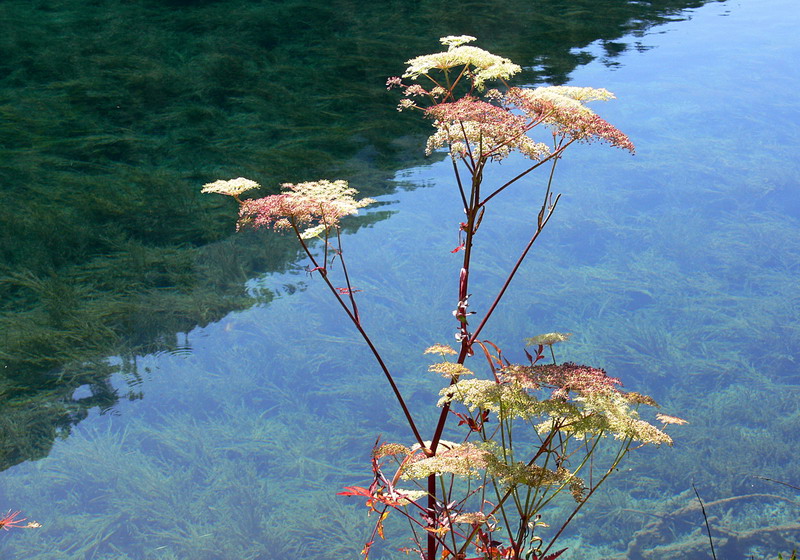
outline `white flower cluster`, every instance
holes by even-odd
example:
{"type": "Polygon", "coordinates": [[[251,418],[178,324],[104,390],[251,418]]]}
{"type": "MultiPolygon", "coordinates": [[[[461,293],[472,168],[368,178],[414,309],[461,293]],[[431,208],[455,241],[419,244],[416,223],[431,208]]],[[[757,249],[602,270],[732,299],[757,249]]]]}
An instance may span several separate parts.
{"type": "Polygon", "coordinates": [[[477,47],[464,45],[475,37],[467,36],[449,36],[441,39],[441,42],[449,47],[447,51],[416,57],[407,61],[408,67],[403,77],[415,79],[423,75],[427,75],[431,70],[440,70],[444,71],[458,67],[465,67],[470,74],[473,84],[477,89],[482,89],[486,81],[501,79],[506,79],[521,71],[521,67],[513,63],[508,59],[495,55],[477,47]]]}
{"type": "Polygon", "coordinates": [[[249,190],[260,188],[260,185],[256,182],[242,177],[229,180],[218,180],[214,182],[203,185],[201,193],[214,193],[237,197],[239,195],[249,190]]]}
{"type": "Polygon", "coordinates": [[[442,451],[431,457],[423,457],[406,463],[402,469],[401,476],[405,479],[422,479],[434,474],[449,473],[462,476],[477,476],[481,470],[486,468],[488,458],[491,454],[483,448],[471,443],[456,444],[451,448],[442,451]]]}
{"type": "Polygon", "coordinates": [[[556,415],[568,414],[577,412],[576,408],[568,403],[558,400],[540,400],[526,391],[517,383],[498,383],[492,380],[474,379],[465,379],[442,389],[440,393],[441,397],[437,404],[441,406],[452,401],[460,402],[473,412],[477,410],[488,410],[499,415],[504,419],[515,417],[529,419],[543,414],[556,415]]]}

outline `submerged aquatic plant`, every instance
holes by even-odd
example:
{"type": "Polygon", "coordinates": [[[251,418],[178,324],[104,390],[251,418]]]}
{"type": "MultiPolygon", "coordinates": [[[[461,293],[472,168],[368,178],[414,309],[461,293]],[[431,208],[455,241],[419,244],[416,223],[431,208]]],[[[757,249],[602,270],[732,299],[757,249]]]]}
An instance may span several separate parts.
{"type": "Polygon", "coordinates": [[[367,558],[377,537],[384,538],[384,520],[395,510],[409,523],[411,546],[403,549],[424,558],[485,559],[555,559],[567,549],[554,549],[561,533],[630,451],[647,444],[672,444],[666,425],[684,423],[677,417],[661,415],[661,428],[640,418],[639,407],[657,406],[653,398],[620,389],[621,382],[601,369],[569,362],[558,363],[552,346],[570,338],[568,333],[551,333],[527,338],[523,363],[510,362],[496,344],[480,337],[525,258],[554,214],[561,196],[552,191],[555,168],[570,144],[599,141],[633,153],[634,147],[627,136],[586,107],[588,102],[614,98],[606,89],[561,86],[529,88],[512,87],[505,81],[522,69],[511,61],[470,45],[471,36],[450,36],[441,40],[448,50],[414,58],[402,78],[389,78],[387,86],[404,91],[399,110],[419,110],[436,128],[427,143],[427,154],[444,149],[450,154],[456,186],[454,199],[466,216],[458,226],[459,244],[452,252],[461,254],[454,313],[456,348],[438,342],[424,351],[442,358],[428,368],[450,381],[440,392],[438,419],[431,439],[425,439],[390,370],[363,325],[342,247],[340,220],[373,202],[355,198],[357,193],[343,181],[322,181],[284,185],[283,193],[241,202],[237,196],[255,184],[242,178],[208,184],[203,190],[234,196],[240,203],[240,224],[293,232],[312,265],[369,347],[402,410],[414,444],[376,443],[372,459],[373,481],[368,487],[349,486],[339,494],[364,498],[371,512],[379,514],[371,537],[361,552],[367,558]],[[470,275],[478,231],[492,200],[533,171],[546,165],[548,171],[530,236],[496,294],[489,299],[477,325],[472,325],[470,275]],[[531,161],[525,170],[508,179],[488,178],[487,165],[510,156],[515,151],[531,161]],[[572,504],[561,518],[551,503],[564,492],[572,497],[572,504]],[[486,359],[485,378],[475,375],[478,368],[464,363],[478,353],[486,359]],[[311,240],[322,240],[319,252],[311,240]],[[444,441],[445,429],[454,441],[444,441]],[[486,89],[494,81],[498,88],[486,89]]]}

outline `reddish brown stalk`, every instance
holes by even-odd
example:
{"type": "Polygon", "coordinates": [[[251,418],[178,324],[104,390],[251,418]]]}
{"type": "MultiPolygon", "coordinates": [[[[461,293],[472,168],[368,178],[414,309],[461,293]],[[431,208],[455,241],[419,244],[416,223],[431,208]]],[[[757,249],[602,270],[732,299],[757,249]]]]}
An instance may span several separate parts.
{"type": "MultiPolygon", "coordinates": [[[[448,90],[448,94],[445,99],[449,98],[453,98],[453,94],[455,89],[457,85],[465,74],[468,68],[465,64],[462,68],[458,76],[454,82],[449,86],[448,90]]],[[[474,87],[470,87],[470,94],[472,91],[474,87]]],[[[448,80],[449,82],[449,77],[448,80]]]]}
{"type": "MultiPolygon", "coordinates": [[[[482,181],[482,170],[486,159],[479,159],[473,177],[464,248],[464,257],[459,285],[459,300],[463,301],[468,295],[469,268],[477,215],[477,211],[493,196],[546,161],[553,160],[553,165],[541,209],[538,218],[536,231],[526,246],[478,327],[471,335],[468,333],[466,319],[462,318],[461,330],[462,338],[461,350],[457,362],[463,364],[474,342],[499,303],[522,263],[556,208],[560,195],[551,202],[550,191],[557,157],[571,142],[560,147],[544,160],[538,163],[498,189],[484,201],[480,203],[480,188],[482,181]]],[[[450,403],[444,403],[430,447],[431,453],[435,452],[442,435],[450,409],[450,403]]],[[[433,515],[436,498],[436,488],[435,475],[428,477],[428,510],[433,515]]],[[[428,535],[428,558],[435,558],[437,543],[433,535],[428,535]]],[[[453,378],[451,385],[457,380],[453,378]]]]}
{"type": "MultiPolygon", "coordinates": [[[[377,350],[366,332],[361,325],[356,314],[347,305],[344,300],[329,279],[327,274],[321,273],[320,275],[353,324],[361,335],[363,340],[365,341],[390,385],[395,396],[418,443],[424,448],[424,442],[413,418],[392,375],[385,364],[380,354],[377,350]]],[[[292,226],[299,241],[306,254],[312,262],[315,268],[321,271],[325,269],[320,268],[317,261],[302,238],[296,224],[292,223],[292,226]]],[[[340,260],[344,261],[343,256],[340,251],[340,260]]]]}
{"type": "MultiPolygon", "coordinates": [[[[473,175],[475,175],[477,169],[477,165],[473,156],[471,147],[470,146],[469,138],[464,127],[463,121],[459,121],[459,125],[461,129],[464,140],[464,143],[467,154],[469,157],[470,165],[467,165],[468,168],[473,175]]],[[[481,153],[482,151],[481,144],[479,141],[478,151],[479,163],[481,159],[481,153]]],[[[464,161],[466,165],[466,160],[464,160],[464,161]]]]}
{"type": "Polygon", "coordinates": [[[483,206],[491,199],[505,189],[523,177],[543,164],[555,158],[559,158],[565,149],[576,140],[572,139],[562,146],[559,147],[548,156],[516,176],[491,193],[491,194],[479,204],[483,206]]]}
{"type": "MultiPolygon", "coordinates": [[[[477,162],[477,166],[472,178],[472,186],[467,214],[466,236],[465,236],[463,261],[459,282],[459,301],[464,301],[468,294],[469,270],[471,259],[472,247],[479,207],[480,193],[480,188],[482,181],[482,170],[486,160],[481,159],[477,162]]],[[[450,403],[445,403],[442,408],[430,446],[431,453],[435,454],[439,442],[442,436],[450,408],[450,403]]],[[[462,343],[457,363],[463,364],[470,350],[470,345],[472,341],[468,335],[466,317],[463,317],[461,324],[462,343]]],[[[433,515],[435,510],[436,496],[437,489],[435,475],[431,475],[428,479],[427,489],[429,494],[428,501],[429,514],[433,515]]],[[[429,533],[428,538],[428,558],[434,558],[436,553],[437,545],[435,537],[429,533]]],[[[457,380],[453,379],[451,384],[457,380]]]]}
{"type": "Polygon", "coordinates": [[[360,326],[360,318],[351,283],[349,277],[344,258],[343,258],[340,232],[338,228],[336,228],[337,242],[341,264],[346,283],[347,293],[350,299],[356,324],[360,326]]]}
{"type": "Polygon", "coordinates": [[[451,158],[451,161],[453,166],[454,172],[462,201],[465,214],[466,212],[467,214],[469,205],[466,199],[460,175],[458,171],[457,162],[451,158]]]}
{"type": "Polygon", "coordinates": [[[522,263],[535,242],[552,216],[560,198],[560,194],[556,196],[554,200],[550,201],[551,196],[550,193],[555,166],[558,160],[556,158],[553,162],[545,196],[537,220],[537,228],[534,234],[531,238],[509,274],[506,280],[478,326],[474,332],[469,342],[470,344],[474,343],[483,328],[493,313],[522,263]]]}

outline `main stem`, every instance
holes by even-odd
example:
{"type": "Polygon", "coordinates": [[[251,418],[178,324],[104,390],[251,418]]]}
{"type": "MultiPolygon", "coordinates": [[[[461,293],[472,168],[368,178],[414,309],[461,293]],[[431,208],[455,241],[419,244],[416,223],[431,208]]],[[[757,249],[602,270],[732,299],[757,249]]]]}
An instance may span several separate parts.
{"type": "MultiPolygon", "coordinates": [[[[460,320],[461,347],[457,363],[463,364],[479,334],[494,311],[523,261],[554,212],[560,195],[551,201],[551,189],[556,164],[567,145],[559,146],[551,156],[516,177],[491,194],[490,198],[546,161],[551,161],[551,168],[545,193],[537,221],[537,228],[514,266],[496,297],[474,333],[469,334],[465,302],[468,297],[469,274],[474,236],[479,215],[488,199],[481,201],[480,190],[486,158],[480,158],[475,162],[472,177],[472,186],[468,204],[464,206],[467,217],[464,247],[464,257],[459,279],[459,305],[455,313],[460,320]]],[[[431,454],[435,453],[443,432],[449,412],[450,403],[446,402],[443,406],[429,449],[431,454]]],[[[435,474],[428,477],[428,509],[432,519],[435,514],[436,494],[436,483],[435,474]]],[[[427,559],[434,560],[437,549],[437,542],[435,536],[429,532],[427,539],[427,559]]],[[[457,179],[459,179],[459,190],[463,193],[457,168],[454,163],[457,179]]]]}
{"type": "MultiPolygon", "coordinates": [[[[470,338],[467,327],[465,302],[469,294],[469,273],[473,242],[480,205],[480,188],[483,178],[483,170],[486,160],[480,158],[476,163],[472,177],[472,182],[469,200],[465,210],[467,217],[465,231],[464,254],[459,279],[459,302],[456,314],[461,316],[460,321],[461,347],[457,363],[463,364],[470,351],[470,338]]],[[[450,403],[445,403],[443,407],[429,448],[431,453],[435,454],[445,426],[450,407],[450,403]]],[[[435,475],[430,475],[427,482],[428,500],[428,513],[433,518],[435,511],[437,489],[435,475]]],[[[437,543],[435,535],[429,532],[427,538],[427,560],[432,560],[436,557],[437,543]]]]}

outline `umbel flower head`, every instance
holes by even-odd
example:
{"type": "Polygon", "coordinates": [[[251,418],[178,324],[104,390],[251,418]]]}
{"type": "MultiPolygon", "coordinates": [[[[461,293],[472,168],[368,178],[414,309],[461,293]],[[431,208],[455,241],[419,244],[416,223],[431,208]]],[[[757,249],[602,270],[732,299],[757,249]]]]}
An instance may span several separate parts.
{"type": "Polygon", "coordinates": [[[527,133],[532,127],[528,119],[505,108],[468,96],[454,102],[437,104],[427,109],[426,114],[433,119],[437,130],[428,140],[425,153],[429,155],[434,151],[442,147],[448,147],[452,158],[490,158],[494,160],[502,160],[515,149],[530,159],[538,160],[550,153],[547,146],[530,138],[527,133]]]}
{"type": "Polygon", "coordinates": [[[585,142],[599,141],[633,152],[634,146],[626,135],[600,117],[583,104],[589,101],[612,99],[613,95],[605,89],[554,86],[531,89],[511,87],[505,95],[495,93],[490,101],[467,96],[453,102],[436,103],[425,110],[426,116],[432,119],[437,130],[428,140],[426,151],[428,155],[439,148],[448,147],[452,158],[489,158],[499,161],[515,150],[532,160],[537,161],[549,155],[550,151],[545,144],[533,140],[528,134],[540,124],[550,129],[553,136],[561,140],[585,142]]]}
{"type": "Polygon", "coordinates": [[[532,346],[540,345],[545,346],[551,346],[557,343],[568,341],[572,334],[573,333],[564,333],[552,332],[525,339],[525,346],[532,346]]]}
{"type": "Polygon", "coordinates": [[[428,140],[426,154],[445,147],[455,159],[485,159],[500,160],[515,150],[536,162],[550,155],[549,147],[530,138],[527,134],[539,125],[549,128],[556,141],[603,142],[633,152],[634,147],[626,135],[594,113],[585,103],[613,99],[613,94],[602,88],[555,86],[532,88],[509,87],[506,81],[521,70],[519,66],[504,58],[467,44],[474,41],[474,36],[446,36],[440,40],[449,50],[411,59],[403,77],[420,83],[405,85],[400,77],[389,78],[387,86],[403,88],[405,97],[397,109],[421,109],[433,121],[436,131],[428,140]],[[455,98],[456,85],[466,81],[470,84],[466,95],[455,98]],[[505,92],[493,88],[481,96],[488,81],[501,81],[505,92]],[[429,105],[424,107],[420,99],[427,99],[429,105]]]}
{"type": "Polygon", "coordinates": [[[615,387],[622,384],[618,378],[609,377],[604,370],[583,365],[566,362],[560,365],[554,364],[528,366],[518,365],[511,365],[502,369],[499,375],[501,380],[518,382],[524,388],[534,390],[545,388],[553,388],[552,398],[568,399],[571,390],[580,394],[600,392],[619,392],[615,387]]]}
{"type": "Polygon", "coordinates": [[[492,456],[490,452],[472,443],[455,444],[431,457],[427,457],[420,453],[413,455],[410,461],[404,465],[400,475],[405,479],[422,479],[433,474],[448,473],[468,477],[477,476],[481,470],[486,468],[488,458],[492,456]]]}
{"type": "Polygon", "coordinates": [[[200,192],[205,193],[214,193],[232,196],[238,200],[239,195],[249,190],[260,188],[260,185],[256,182],[242,177],[229,180],[218,180],[214,182],[205,184],[200,192]]]}
{"type": "MultiPolygon", "coordinates": [[[[672,439],[661,430],[641,419],[634,407],[641,404],[657,405],[651,398],[634,393],[625,393],[618,388],[619,379],[609,377],[603,370],[566,362],[560,365],[533,366],[511,365],[504,367],[498,374],[499,380],[462,379],[440,391],[439,406],[458,401],[471,411],[487,410],[496,414],[502,419],[517,417],[532,421],[538,417],[544,420],[536,425],[541,434],[556,428],[580,438],[595,435],[612,435],[619,440],[627,438],[643,443],[671,445],[672,439]],[[551,391],[548,396],[542,395],[543,390],[551,391]]],[[[670,422],[659,416],[665,425],[670,422]]]]}
{"type": "Polygon", "coordinates": [[[287,183],[282,185],[283,192],[262,198],[247,200],[241,203],[239,226],[250,224],[257,228],[264,227],[271,227],[276,230],[299,228],[314,224],[299,234],[304,238],[310,238],[338,226],[341,218],[348,215],[357,214],[359,208],[364,207],[375,201],[369,198],[355,199],[356,189],[349,187],[347,182],[342,180],[333,181],[322,180],[295,184],[287,183]]]}
{"type": "Polygon", "coordinates": [[[568,86],[548,86],[531,89],[514,87],[509,89],[504,98],[505,104],[523,112],[531,122],[541,123],[551,128],[554,135],[583,142],[601,141],[634,153],[634,146],[627,136],[588,108],[585,103],[592,101],[614,99],[614,95],[606,89],[568,86]]]}
{"type": "Polygon", "coordinates": [[[403,77],[414,79],[424,76],[432,78],[429,74],[432,70],[447,71],[453,68],[463,69],[476,89],[482,90],[486,81],[502,79],[506,79],[521,71],[521,67],[506,59],[474,46],[465,45],[475,40],[473,36],[461,35],[463,36],[449,36],[441,38],[440,42],[449,47],[447,51],[417,57],[407,61],[408,67],[403,77]]]}

